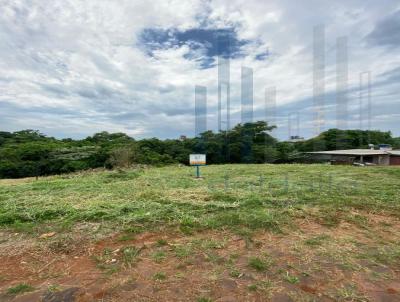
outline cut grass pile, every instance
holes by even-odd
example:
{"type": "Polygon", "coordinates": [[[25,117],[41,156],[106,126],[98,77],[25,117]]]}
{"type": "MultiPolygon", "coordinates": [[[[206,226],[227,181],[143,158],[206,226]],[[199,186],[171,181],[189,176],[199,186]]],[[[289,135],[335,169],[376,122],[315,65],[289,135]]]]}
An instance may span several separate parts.
{"type": "MultiPolygon", "coordinates": [[[[134,233],[153,228],[174,226],[186,233],[201,229],[231,228],[266,229],[278,231],[285,225],[290,226],[292,220],[306,217],[328,226],[334,226],[343,221],[349,221],[365,226],[369,222],[362,218],[352,214],[352,210],[365,210],[369,212],[382,212],[386,214],[400,216],[400,204],[397,199],[400,194],[400,169],[393,167],[374,167],[368,168],[344,166],[314,165],[217,165],[202,167],[203,180],[193,179],[194,168],[190,167],[181,167],[173,166],[140,170],[92,172],[59,176],[15,182],[0,181],[0,226],[13,228],[27,232],[43,231],[41,225],[52,226],[67,229],[81,222],[98,222],[111,224],[113,229],[130,230],[134,233]]],[[[324,238],[316,238],[305,244],[318,245],[323,243],[324,238]]]]}
{"type": "Polygon", "coordinates": [[[7,293],[11,295],[15,295],[24,293],[29,292],[34,290],[34,287],[33,287],[28,284],[24,283],[21,283],[16,285],[12,287],[10,287],[7,291],[7,293]]]}

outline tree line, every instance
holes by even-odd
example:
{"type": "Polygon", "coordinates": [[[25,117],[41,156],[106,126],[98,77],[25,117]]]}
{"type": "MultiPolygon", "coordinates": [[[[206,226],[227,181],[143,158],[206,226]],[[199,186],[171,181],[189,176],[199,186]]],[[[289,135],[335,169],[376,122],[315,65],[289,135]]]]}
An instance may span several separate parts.
{"type": "Polygon", "coordinates": [[[390,132],[353,130],[345,130],[331,129],[322,133],[317,137],[301,142],[281,142],[271,136],[271,131],[276,127],[262,121],[251,123],[239,124],[230,130],[217,132],[207,131],[194,138],[160,140],[155,138],[137,140],[123,133],[116,133],[100,132],[81,140],[67,139],[58,139],[44,135],[36,130],[26,130],[14,132],[0,132],[0,178],[16,178],[49,175],[73,172],[87,169],[103,167],[110,169],[118,167],[127,167],[137,164],[153,165],[188,164],[189,154],[194,153],[207,153],[207,164],[242,163],[280,163],[303,162],[308,160],[304,152],[326,150],[361,148],[368,148],[368,144],[391,144],[396,148],[400,148],[400,138],[393,138],[390,132]]]}

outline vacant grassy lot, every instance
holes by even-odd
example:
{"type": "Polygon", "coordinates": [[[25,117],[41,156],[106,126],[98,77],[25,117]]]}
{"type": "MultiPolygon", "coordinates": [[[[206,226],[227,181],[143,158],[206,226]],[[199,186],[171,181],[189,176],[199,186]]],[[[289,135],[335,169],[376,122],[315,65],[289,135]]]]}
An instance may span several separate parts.
{"type": "Polygon", "coordinates": [[[317,165],[222,165],[202,168],[203,179],[193,179],[194,168],[186,167],[143,168],[126,171],[102,171],[35,179],[13,180],[0,180],[0,301],[48,301],[68,295],[78,301],[369,301],[400,301],[400,169],[393,167],[377,167],[369,168],[317,165]]]}

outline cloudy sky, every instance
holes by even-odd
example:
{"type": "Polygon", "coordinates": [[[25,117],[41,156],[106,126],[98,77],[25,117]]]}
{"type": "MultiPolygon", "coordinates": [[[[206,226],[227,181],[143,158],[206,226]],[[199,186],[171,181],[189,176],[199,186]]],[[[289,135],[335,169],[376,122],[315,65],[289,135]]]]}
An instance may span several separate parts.
{"type": "Polygon", "coordinates": [[[28,129],[37,129],[46,134],[61,138],[65,137],[82,138],[99,131],[124,132],[136,138],[152,137],[175,138],[182,134],[194,136],[194,85],[202,85],[208,88],[208,129],[217,129],[217,57],[224,47],[217,47],[216,36],[230,36],[232,123],[240,122],[240,78],[242,65],[254,69],[254,118],[264,119],[265,87],[277,87],[276,136],[284,140],[288,135],[288,115],[299,117],[300,124],[299,135],[310,137],[313,133],[313,26],[324,24],[326,33],[326,88],[324,114],[324,128],[335,127],[336,71],[336,39],[347,35],[349,72],[348,93],[348,128],[357,128],[359,124],[359,75],[363,72],[371,71],[372,129],[391,130],[400,137],[400,4],[398,0],[345,0],[341,1],[321,0],[279,0],[274,1],[246,0],[165,0],[161,1],[133,0],[0,0],[0,131],[13,131],[28,129]]]}

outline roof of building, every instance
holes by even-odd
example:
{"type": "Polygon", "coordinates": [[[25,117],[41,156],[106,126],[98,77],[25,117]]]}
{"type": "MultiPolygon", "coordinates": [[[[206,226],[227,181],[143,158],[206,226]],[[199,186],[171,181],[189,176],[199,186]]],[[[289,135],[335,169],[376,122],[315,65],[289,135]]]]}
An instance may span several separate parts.
{"type": "Polygon", "coordinates": [[[308,152],[308,153],[312,154],[316,154],[337,155],[347,155],[358,156],[379,155],[387,155],[391,154],[396,155],[400,155],[400,151],[387,151],[381,150],[361,149],[350,149],[348,150],[336,150],[326,151],[308,152]],[[393,152],[397,153],[399,154],[394,154],[393,152]]]}
{"type": "Polygon", "coordinates": [[[392,154],[390,155],[400,156],[400,150],[389,150],[391,151],[387,151],[387,153],[392,154]]]}

